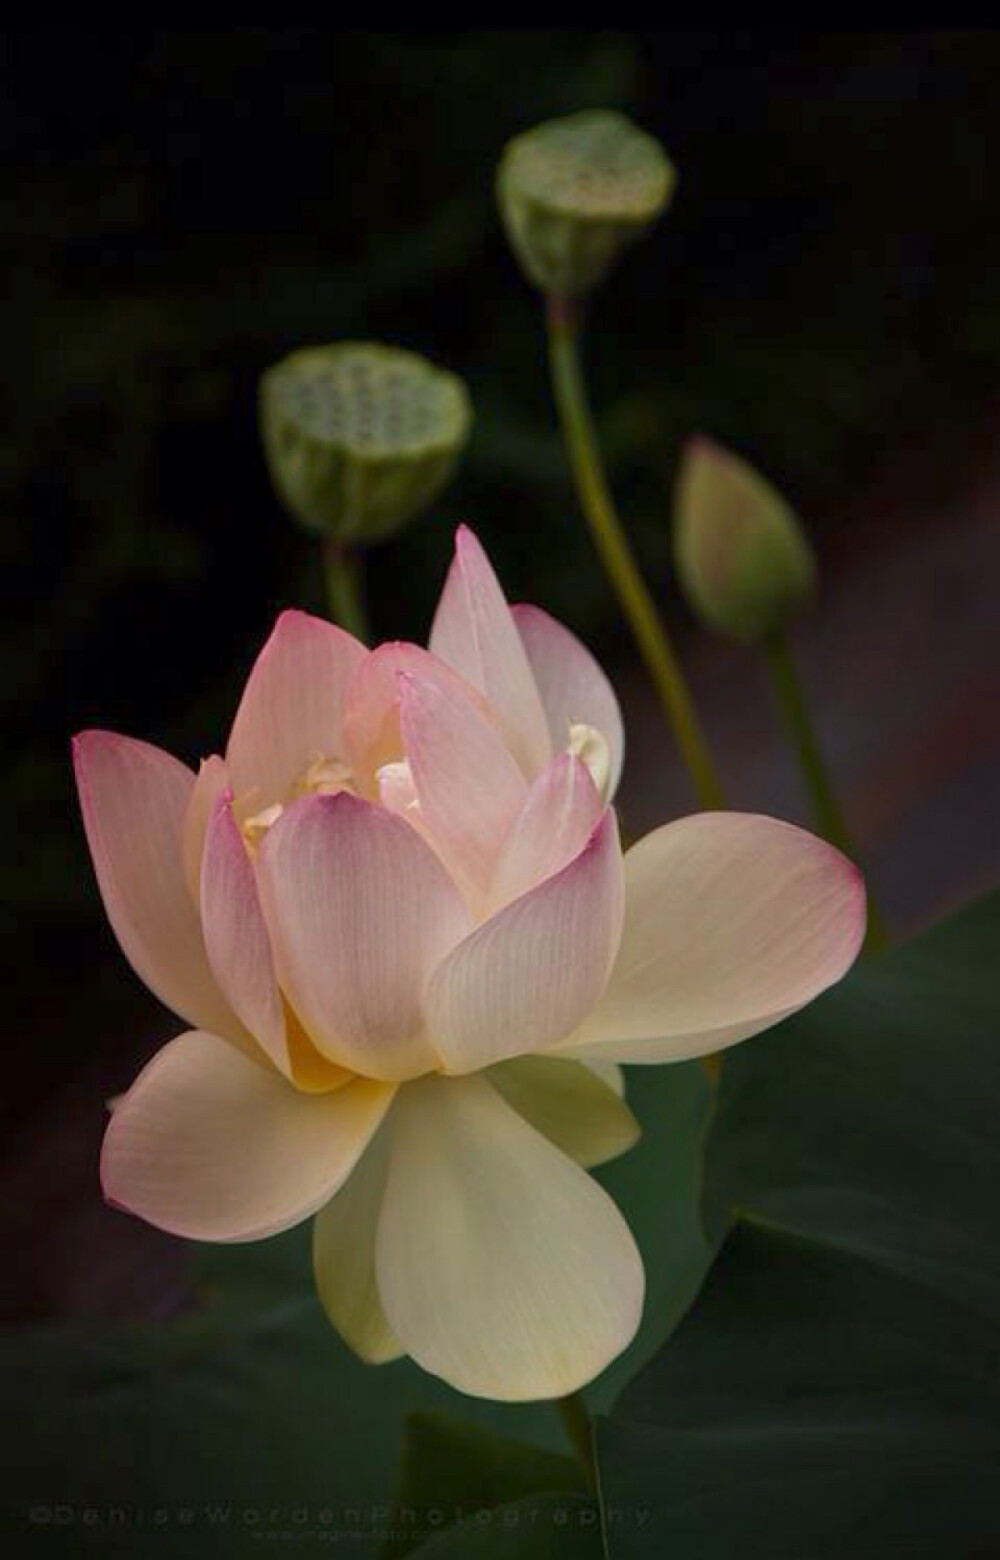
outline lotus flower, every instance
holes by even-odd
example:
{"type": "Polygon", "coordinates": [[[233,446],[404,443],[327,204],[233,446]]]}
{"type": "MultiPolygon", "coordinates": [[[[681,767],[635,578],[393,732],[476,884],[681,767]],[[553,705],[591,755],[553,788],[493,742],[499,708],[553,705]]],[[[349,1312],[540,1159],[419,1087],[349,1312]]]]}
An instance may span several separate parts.
{"type": "Polygon", "coordinates": [[[370,652],[339,628],[297,611],[282,615],[251,673],[225,749],[194,772],[150,744],[95,730],[76,739],[76,768],[86,830],[105,906],[126,957],[151,990],[191,1027],[157,1053],[113,1111],[101,1154],[106,1198],[166,1230],[201,1241],[256,1241],[313,1216],[317,1290],[333,1324],[361,1357],[377,1363],[405,1354],[466,1393],[506,1400],[540,1399],[575,1391],[629,1344],[641,1317],[643,1265],[624,1218],[586,1169],[627,1149],[638,1135],[616,1064],[671,1062],[723,1049],[772,1025],[839,979],[858,953],[865,920],[860,875],[842,855],[800,829],[760,816],[700,813],[657,829],[622,856],[612,798],[622,763],[622,726],[614,692],[592,656],[569,631],[535,606],[509,607],[479,542],[463,528],[426,649],[390,642],[370,652]]]}

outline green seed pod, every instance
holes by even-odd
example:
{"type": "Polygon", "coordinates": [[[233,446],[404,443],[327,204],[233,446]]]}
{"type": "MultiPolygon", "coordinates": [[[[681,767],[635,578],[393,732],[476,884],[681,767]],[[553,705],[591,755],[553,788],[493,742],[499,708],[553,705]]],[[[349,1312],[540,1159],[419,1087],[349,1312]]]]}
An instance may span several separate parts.
{"type": "Polygon", "coordinates": [[[528,279],[548,295],[572,299],[589,293],[603,278],[626,245],[641,236],[666,207],[676,182],[676,172],[659,143],[618,112],[598,109],[550,121],[512,139],[505,148],[497,174],[497,198],[508,238],[528,279]]]}
{"type": "Polygon", "coordinates": [[[817,580],[815,559],[797,516],[779,492],[746,461],[703,437],[690,441],[684,453],[676,495],[674,538],[675,561],[680,585],[691,607],[712,629],[744,643],[759,642],[778,630],[814,596],[817,580]]]}
{"type": "Polygon", "coordinates": [[[261,375],[259,408],[262,437],[272,483],[282,502],[307,529],[358,545],[378,540],[399,529],[432,501],[448,480],[467,441],[472,423],[471,403],[463,381],[411,352],[374,343],[345,342],[295,351],[261,375]]]}

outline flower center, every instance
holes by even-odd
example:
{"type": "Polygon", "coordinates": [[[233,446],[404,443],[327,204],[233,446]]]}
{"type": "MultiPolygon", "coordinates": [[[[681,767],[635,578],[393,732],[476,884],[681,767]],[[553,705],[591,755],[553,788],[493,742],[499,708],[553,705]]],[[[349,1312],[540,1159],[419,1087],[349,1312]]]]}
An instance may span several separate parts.
{"type": "Polygon", "coordinates": [[[316,794],[331,795],[345,790],[356,794],[353,771],[340,759],[318,756],[306,769],[293,786],[290,799],[316,794]]]}
{"type": "Polygon", "coordinates": [[[292,785],[285,803],[274,803],[244,818],[241,824],[241,830],[249,853],[253,856],[265,834],[282,814],[287,803],[311,795],[333,795],[346,790],[357,795],[352,770],[340,760],[320,754],[302,772],[292,785]]]}

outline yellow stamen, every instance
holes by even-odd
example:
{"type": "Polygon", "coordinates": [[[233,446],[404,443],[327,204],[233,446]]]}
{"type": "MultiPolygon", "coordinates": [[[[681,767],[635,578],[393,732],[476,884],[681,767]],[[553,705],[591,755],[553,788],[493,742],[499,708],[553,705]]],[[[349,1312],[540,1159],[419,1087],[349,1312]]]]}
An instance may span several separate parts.
{"type": "Polygon", "coordinates": [[[567,751],[584,763],[592,777],[603,801],[607,802],[611,770],[610,750],[607,741],[598,729],[585,723],[571,723],[569,730],[569,742],[567,751]]]}
{"type": "MultiPolygon", "coordinates": [[[[313,795],[333,795],[346,790],[357,795],[353,774],[350,768],[340,760],[322,755],[317,755],[295,781],[290,789],[286,802],[313,795]]],[[[264,835],[283,813],[285,804],[276,802],[242,819],[241,829],[249,854],[254,856],[264,835]]],[[[252,791],[242,798],[244,804],[254,796],[252,791]]]]}
{"type": "Polygon", "coordinates": [[[284,809],[281,804],[276,803],[243,820],[242,832],[249,851],[254,854],[260,842],[270,827],[281,815],[284,809]]]}
{"type": "Polygon", "coordinates": [[[356,794],[353,771],[339,759],[321,756],[314,759],[293,786],[292,797],[297,797],[316,794],[331,795],[345,790],[356,794]]]}
{"type": "Polygon", "coordinates": [[[352,1071],[329,1060],[314,1045],[287,999],[283,999],[286,1024],[286,1040],[293,1081],[300,1090],[309,1093],[326,1093],[344,1087],[356,1076],[352,1071]]]}

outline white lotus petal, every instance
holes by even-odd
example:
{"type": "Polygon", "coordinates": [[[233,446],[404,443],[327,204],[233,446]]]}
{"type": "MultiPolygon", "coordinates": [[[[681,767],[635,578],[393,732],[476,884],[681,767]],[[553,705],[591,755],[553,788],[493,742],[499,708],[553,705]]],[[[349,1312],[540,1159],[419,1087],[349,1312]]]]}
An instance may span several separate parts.
{"type": "Polygon", "coordinates": [[[581,1169],[524,1121],[482,1077],[422,1080],[401,1090],[390,1124],[390,1165],[377,1238],[378,1286],[387,1320],[403,1346],[424,1368],[468,1394],[508,1401],[558,1397],[579,1389],[628,1345],[640,1321],[644,1284],[641,1260],[627,1225],[608,1195],[581,1169]]]}
{"type": "Polygon", "coordinates": [[[101,1158],[102,1185],[108,1200],[173,1233],[194,1239],[226,1242],[256,1240],[283,1230],[307,1218],[339,1189],[381,1121],[393,1097],[393,1087],[361,1079],[331,1094],[301,1094],[276,1072],[254,1064],[218,1036],[190,1030],[159,1051],[115,1108],[107,1128],[101,1158]]]}
{"type": "Polygon", "coordinates": [[[655,830],[625,856],[625,923],[618,959],[602,1000],[560,1050],[569,1054],[638,1063],[677,1060],[708,1053],[750,1037],[805,1005],[844,975],[859,952],[865,931],[865,894],[860,873],[841,853],[806,831],[764,816],[714,812],[691,816],[655,830]]]}

